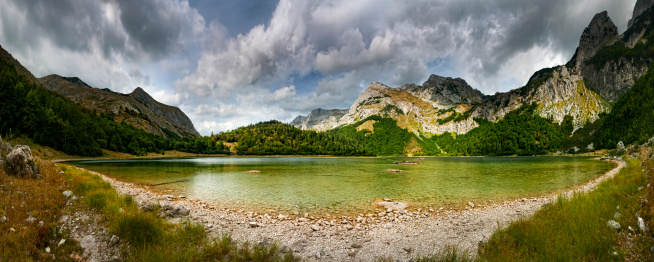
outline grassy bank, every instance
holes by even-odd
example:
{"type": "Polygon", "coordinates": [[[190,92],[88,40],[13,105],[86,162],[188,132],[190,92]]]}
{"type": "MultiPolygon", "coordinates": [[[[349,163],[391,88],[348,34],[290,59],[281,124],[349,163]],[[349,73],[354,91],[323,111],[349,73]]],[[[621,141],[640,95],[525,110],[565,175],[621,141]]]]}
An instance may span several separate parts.
{"type": "Polygon", "coordinates": [[[227,235],[217,239],[209,238],[203,226],[186,221],[179,224],[170,224],[155,215],[160,210],[160,206],[149,212],[142,212],[130,196],[119,196],[109,183],[103,181],[99,176],[74,168],[65,167],[66,179],[70,181],[72,190],[76,195],[80,195],[87,206],[103,213],[107,224],[111,232],[129,243],[125,253],[130,255],[126,257],[126,261],[294,261],[292,254],[281,254],[275,245],[264,246],[254,245],[247,243],[239,244],[235,242],[227,235]]]}
{"type": "Polygon", "coordinates": [[[653,162],[649,159],[638,160],[633,159],[613,178],[600,183],[595,190],[586,194],[576,194],[571,197],[559,197],[556,202],[547,205],[530,217],[511,223],[508,227],[493,234],[487,242],[480,244],[477,255],[473,257],[453,249],[428,257],[419,258],[415,261],[626,261],[653,261],[654,257],[650,249],[654,243],[651,230],[644,231],[639,229],[637,216],[643,218],[646,225],[651,229],[654,212],[654,203],[649,201],[654,195],[652,174],[653,162]],[[620,229],[614,229],[608,226],[609,219],[620,223],[620,229]]]}
{"type": "Polygon", "coordinates": [[[160,210],[159,206],[150,212],[142,212],[130,196],[119,196],[109,183],[104,182],[98,175],[61,165],[61,170],[52,163],[38,160],[42,177],[38,179],[19,178],[6,175],[0,166],[0,236],[0,261],[77,261],[84,252],[78,243],[63,229],[59,219],[71,208],[89,213],[101,214],[102,220],[111,234],[115,234],[121,239],[123,260],[128,261],[292,261],[297,260],[290,254],[281,254],[275,245],[262,246],[235,242],[227,235],[220,238],[210,238],[202,225],[184,221],[179,224],[170,224],[155,215],[160,210]],[[72,190],[79,200],[70,202],[72,206],[66,206],[68,199],[62,194],[66,190],[72,190]],[[59,174],[60,170],[64,171],[65,175],[59,174]],[[63,239],[64,244],[57,244],[63,239]]]}
{"type": "Polygon", "coordinates": [[[41,261],[54,260],[61,261],[72,260],[68,255],[76,253],[82,253],[81,246],[69,237],[68,233],[62,231],[58,221],[64,211],[66,200],[62,194],[67,188],[68,182],[51,163],[39,163],[42,179],[24,179],[6,175],[0,165],[0,220],[0,261],[41,261]],[[64,244],[58,245],[60,239],[68,239],[64,244]],[[45,248],[50,248],[51,252],[47,253],[45,248]]]}

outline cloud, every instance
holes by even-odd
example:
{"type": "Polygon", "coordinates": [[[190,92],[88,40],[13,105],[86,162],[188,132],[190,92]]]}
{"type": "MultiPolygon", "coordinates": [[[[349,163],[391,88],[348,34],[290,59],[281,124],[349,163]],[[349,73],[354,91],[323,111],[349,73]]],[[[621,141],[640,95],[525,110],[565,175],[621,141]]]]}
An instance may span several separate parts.
{"type": "MultiPolygon", "coordinates": [[[[595,13],[606,10],[622,32],[625,28],[636,0],[540,0],[534,1],[512,0],[477,1],[421,0],[409,1],[375,0],[350,1],[346,0],[280,0],[271,14],[260,14],[271,9],[270,4],[257,10],[248,31],[236,25],[234,17],[249,18],[245,8],[230,10],[239,14],[210,17],[208,24],[202,15],[185,0],[147,0],[139,1],[117,0],[86,1],[82,0],[32,1],[7,0],[0,11],[0,42],[37,76],[53,73],[79,76],[94,86],[129,92],[137,85],[150,91],[156,99],[180,106],[192,119],[202,134],[271,119],[286,120],[315,108],[348,108],[370,82],[378,81],[391,86],[422,82],[432,73],[464,78],[474,87],[487,94],[520,87],[535,70],[563,63],[572,56],[582,32],[595,13]]],[[[212,2],[200,1],[202,6],[212,2]]]]}

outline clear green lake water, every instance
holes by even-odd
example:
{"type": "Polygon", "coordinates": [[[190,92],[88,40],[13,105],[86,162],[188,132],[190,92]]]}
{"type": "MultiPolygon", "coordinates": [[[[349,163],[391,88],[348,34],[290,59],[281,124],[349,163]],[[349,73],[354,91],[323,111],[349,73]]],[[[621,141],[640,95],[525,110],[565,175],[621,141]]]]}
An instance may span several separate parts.
{"type": "Polygon", "coordinates": [[[178,158],[135,160],[101,160],[70,162],[70,164],[103,173],[122,181],[151,186],[151,190],[166,194],[183,195],[223,207],[242,209],[253,211],[269,210],[311,212],[364,212],[373,208],[375,202],[385,198],[391,198],[395,201],[408,202],[415,207],[461,206],[469,201],[479,204],[496,202],[525,197],[537,196],[559,191],[584,183],[613,168],[613,163],[594,160],[588,157],[434,157],[421,160],[406,157],[348,158],[318,157],[205,157],[201,158],[178,158]],[[397,165],[392,162],[405,160],[419,161],[420,165],[397,165]],[[386,173],[386,169],[403,169],[402,173],[386,173]],[[261,170],[259,174],[249,174],[248,170],[261,170]]]}

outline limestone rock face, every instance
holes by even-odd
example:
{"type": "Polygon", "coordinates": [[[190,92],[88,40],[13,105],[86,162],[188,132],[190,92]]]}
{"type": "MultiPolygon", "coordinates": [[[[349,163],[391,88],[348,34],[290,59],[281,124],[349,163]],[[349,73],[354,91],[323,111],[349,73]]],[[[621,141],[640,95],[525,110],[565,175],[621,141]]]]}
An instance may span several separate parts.
{"type": "Polygon", "coordinates": [[[581,128],[584,124],[597,120],[601,112],[606,112],[610,111],[610,105],[601,97],[586,86],[578,69],[560,66],[551,70],[551,76],[542,71],[535,73],[530,81],[540,78],[546,78],[541,84],[530,89],[525,87],[504,93],[498,93],[485,100],[482,104],[475,108],[472,114],[474,117],[485,118],[491,121],[496,121],[502,118],[508,113],[518,108],[524,104],[536,103],[540,105],[536,112],[543,117],[552,119],[558,123],[562,122],[566,115],[572,116],[575,130],[581,128]]]}
{"type": "Polygon", "coordinates": [[[644,12],[648,9],[653,5],[654,5],[654,0],[638,0],[635,5],[633,12],[632,17],[628,22],[628,27],[631,27],[636,19],[644,12]]]}
{"type": "Polygon", "coordinates": [[[484,96],[480,91],[469,86],[466,81],[460,78],[453,79],[448,77],[443,77],[436,75],[431,75],[427,81],[421,86],[413,84],[405,85],[399,89],[408,92],[415,96],[420,98],[424,101],[430,102],[436,107],[446,109],[459,104],[468,104],[481,102],[484,96]]]}
{"type": "Polygon", "coordinates": [[[338,120],[348,113],[349,109],[334,109],[328,110],[319,108],[319,109],[312,110],[308,116],[299,116],[294,119],[290,124],[298,128],[305,130],[326,131],[337,127],[338,120]]]}
{"type": "Polygon", "coordinates": [[[7,156],[6,170],[8,174],[17,176],[22,177],[37,178],[37,173],[38,173],[35,162],[29,147],[24,145],[17,145],[7,156]]]}
{"type": "Polygon", "coordinates": [[[582,73],[586,80],[587,85],[605,99],[611,102],[616,102],[619,96],[625,92],[634,85],[638,78],[645,74],[648,70],[647,63],[639,59],[628,59],[623,57],[616,61],[608,61],[603,65],[600,66],[585,64],[581,67],[582,73]]]}
{"type": "MultiPolygon", "coordinates": [[[[605,99],[611,102],[615,102],[620,95],[633,86],[637,79],[646,73],[648,66],[652,62],[650,58],[644,57],[633,56],[631,57],[621,57],[606,59],[588,60],[579,66],[588,86],[590,88],[599,94],[605,99]]],[[[633,48],[636,44],[646,41],[645,35],[651,27],[654,20],[654,10],[645,8],[638,10],[634,10],[634,13],[639,15],[621,37],[613,42],[609,41],[605,44],[618,45],[624,45],[629,48],[633,48]]],[[[645,6],[650,7],[652,4],[643,4],[640,0],[636,9],[645,6]]],[[[614,48],[611,46],[599,46],[599,48],[614,48]]]]}
{"type": "Polygon", "coordinates": [[[371,83],[348,110],[314,110],[308,117],[298,116],[291,124],[299,128],[323,131],[343,125],[353,124],[370,116],[377,115],[395,119],[399,126],[415,133],[423,133],[440,134],[446,132],[465,133],[479,125],[470,116],[456,121],[437,122],[441,119],[447,118],[453,114],[462,114],[470,109],[473,103],[480,103],[484,97],[481,92],[471,87],[463,80],[459,78],[455,79],[433,75],[421,85],[410,84],[397,88],[392,88],[378,82],[371,83]]]}
{"type": "Polygon", "coordinates": [[[578,47],[572,59],[576,66],[580,67],[586,59],[591,57],[608,42],[616,39],[619,34],[616,26],[608,16],[607,12],[603,10],[603,12],[596,14],[587,27],[586,27],[581,36],[578,47]]]}

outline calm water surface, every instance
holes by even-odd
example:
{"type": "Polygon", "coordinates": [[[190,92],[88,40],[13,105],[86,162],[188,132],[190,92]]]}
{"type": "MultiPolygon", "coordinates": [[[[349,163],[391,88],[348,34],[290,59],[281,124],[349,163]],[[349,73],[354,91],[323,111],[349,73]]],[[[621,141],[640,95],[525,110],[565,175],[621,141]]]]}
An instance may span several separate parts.
{"type": "Polygon", "coordinates": [[[162,193],[186,196],[221,206],[255,211],[268,210],[314,212],[355,212],[373,209],[375,201],[386,198],[410,203],[414,206],[434,207],[462,205],[468,201],[479,203],[499,202],[504,200],[541,195],[562,190],[585,182],[613,168],[614,164],[585,157],[438,157],[419,160],[420,165],[394,165],[393,161],[416,160],[415,158],[396,158],[268,157],[212,157],[208,158],[190,158],[135,160],[79,161],[71,164],[106,174],[123,181],[144,185],[152,185],[150,189],[162,193]],[[403,169],[403,173],[387,173],[388,168],[403,169]],[[261,170],[260,174],[249,174],[247,170],[261,170]]]}

